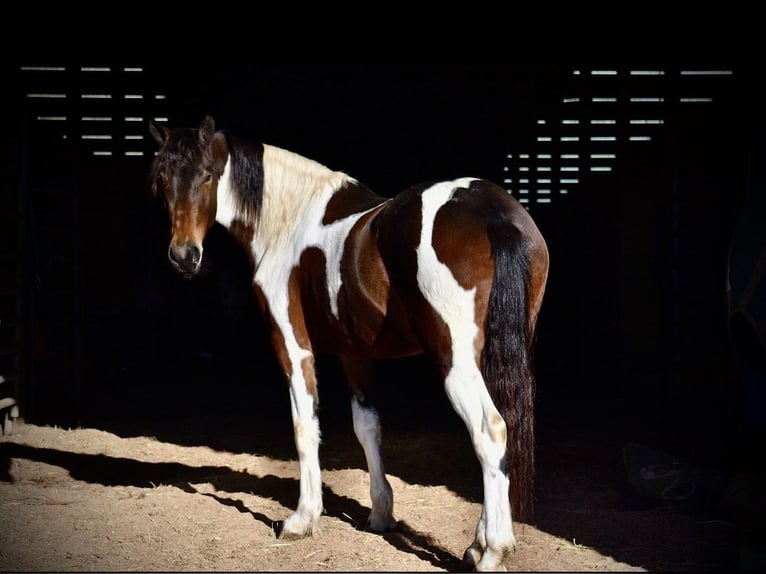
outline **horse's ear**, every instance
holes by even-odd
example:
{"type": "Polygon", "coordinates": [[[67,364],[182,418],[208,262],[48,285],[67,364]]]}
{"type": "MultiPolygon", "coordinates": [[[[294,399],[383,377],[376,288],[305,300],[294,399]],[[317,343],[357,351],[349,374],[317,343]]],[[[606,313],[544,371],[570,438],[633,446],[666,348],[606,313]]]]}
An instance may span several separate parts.
{"type": "Polygon", "coordinates": [[[153,121],[150,121],[149,130],[152,136],[157,143],[161,146],[168,140],[170,133],[169,129],[153,121]]]}
{"type": "Polygon", "coordinates": [[[198,136],[201,144],[207,146],[211,144],[212,140],[215,130],[215,123],[212,115],[208,114],[202,121],[198,130],[198,136]]]}

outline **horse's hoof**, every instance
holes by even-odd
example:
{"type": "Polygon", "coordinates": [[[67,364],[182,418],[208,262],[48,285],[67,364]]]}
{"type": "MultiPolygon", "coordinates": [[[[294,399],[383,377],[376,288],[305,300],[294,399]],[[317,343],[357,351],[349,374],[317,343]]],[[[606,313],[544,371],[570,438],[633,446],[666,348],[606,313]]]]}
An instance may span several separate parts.
{"type": "Polygon", "coordinates": [[[480,560],[482,555],[482,551],[480,547],[476,542],[469,547],[465,550],[462,561],[463,565],[467,571],[475,571],[477,565],[480,560]]]}
{"type": "Polygon", "coordinates": [[[380,517],[371,517],[368,519],[367,526],[367,530],[380,533],[390,532],[398,529],[398,525],[397,521],[393,519],[393,517],[384,518],[380,517]]]}
{"type": "Polygon", "coordinates": [[[278,537],[279,540],[290,541],[300,540],[307,537],[308,535],[304,533],[304,534],[289,531],[282,529],[279,534],[278,537]]]}
{"type": "Polygon", "coordinates": [[[504,561],[506,553],[499,554],[488,549],[482,549],[480,545],[475,542],[464,552],[462,563],[462,569],[465,571],[479,572],[484,571],[507,571],[504,561]]]}
{"type": "Polygon", "coordinates": [[[287,541],[299,540],[313,535],[319,531],[318,524],[309,522],[300,518],[300,516],[294,514],[282,523],[281,528],[278,533],[277,538],[281,540],[289,540],[287,541]]]}

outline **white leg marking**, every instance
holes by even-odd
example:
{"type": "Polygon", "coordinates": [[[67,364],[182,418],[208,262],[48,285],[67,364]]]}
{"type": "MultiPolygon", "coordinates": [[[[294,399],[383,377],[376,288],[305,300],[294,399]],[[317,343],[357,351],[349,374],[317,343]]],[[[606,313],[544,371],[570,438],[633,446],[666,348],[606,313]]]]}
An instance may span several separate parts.
{"type": "MultiPolygon", "coordinates": [[[[312,353],[299,345],[289,320],[286,288],[280,292],[274,289],[272,285],[267,285],[270,289],[264,291],[267,295],[273,317],[283,336],[291,367],[290,391],[291,407],[296,446],[299,458],[300,478],[300,492],[297,510],[284,522],[281,537],[301,537],[318,532],[319,520],[323,508],[321,475],[318,451],[320,440],[319,424],[315,411],[314,398],[308,391],[302,365],[304,359],[311,357],[312,353]]],[[[286,277],[283,285],[287,285],[286,277]]]]}
{"type": "Polygon", "coordinates": [[[482,471],[484,498],[481,518],[477,525],[475,542],[482,549],[483,554],[477,565],[477,569],[497,569],[507,551],[514,549],[516,544],[513,530],[509,496],[509,480],[507,474],[500,469],[500,462],[505,454],[506,442],[506,431],[505,424],[490,398],[480,373],[473,360],[471,365],[455,364],[445,379],[445,388],[451,403],[466,424],[482,471]]]}
{"type": "Polygon", "coordinates": [[[452,366],[445,380],[445,388],[451,403],[466,425],[482,469],[484,496],[482,515],[477,525],[475,542],[466,552],[467,557],[472,560],[478,570],[501,568],[504,554],[515,547],[508,492],[509,479],[500,467],[506,446],[506,430],[504,421],[492,402],[479,369],[474,348],[474,342],[478,329],[475,322],[474,305],[475,289],[466,290],[458,284],[448,267],[439,261],[432,244],[433,224],[438,210],[451,198],[455,188],[468,186],[471,178],[435,184],[423,193],[421,237],[417,252],[419,289],[449,327],[452,340],[452,366]]]}
{"type": "Polygon", "coordinates": [[[378,414],[374,409],[366,408],[360,405],[357,399],[353,396],[352,403],[353,427],[357,437],[364,450],[370,479],[370,492],[372,507],[369,519],[369,525],[372,530],[379,531],[387,531],[395,527],[396,523],[392,515],[393,505],[393,496],[391,487],[386,477],[380,454],[381,433],[378,414]]]}
{"type": "Polygon", "coordinates": [[[295,441],[299,459],[300,477],[299,498],[297,510],[284,522],[281,537],[301,537],[318,532],[321,513],[323,509],[321,472],[318,453],[320,441],[320,428],[315,412],[314,398],[307,390],[300,363],[293,362],[293,374],[290,385],[291,410],[294,427],[295,441]]]}

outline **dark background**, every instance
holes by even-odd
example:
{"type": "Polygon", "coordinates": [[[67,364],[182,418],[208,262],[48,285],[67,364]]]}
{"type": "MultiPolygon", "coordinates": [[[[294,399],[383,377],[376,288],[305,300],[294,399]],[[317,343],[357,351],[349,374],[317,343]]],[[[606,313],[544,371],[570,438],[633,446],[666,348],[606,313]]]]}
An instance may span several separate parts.
{"type": "MultiPolygon", "coordinates": [[[[608,432],[629,428],[639,437],[662,436],[663,447],[717,462],[729,462],[763,430],[763,369],[750,333],[732,342],[726,289],[729,246],[742,215],[754,216],[744,235],[742,253],[757,253],[765,242],[757,223],[763,212],[763,125],[756,64],[735,57],[697,60],[575,61],[289,61],[207,66],[154,61],[137,76],[120,71],[92,76],[79,71],[82,61],[63,63],[67,70],[53,75],[23,71],[21,65],[46,65],[48,61],[5,66],[15,96],[12,132],[5,145],[12,162],[4,187],[3,210],[4,368],[26,421],[47,424],[108,426],[116,421],[181,417],[196,413],[289,418],[289,405],[261,322],[252,305],[246,261],[219,227],[207,239],[208,273],[190,282],[173,273],[167,261],[168,221],[150,196],[146,177],[155,145],[148,137],[137,145],[146,156],[123,157],[121,132],[148,134],[146,120],[137,127],[114,123],[113,157],[93,156],[98,144],[78,138],[86,105],[76,94],[89,90],[145,94],[141,102],[112,101],[109,115],[166,116],[169,126],[197,126],[205,113],[213,113],[218,128],[294,151],[352,175],[386,197],[420,181],[476,175],[500,182],[508,175],[506,154],[538,153],[541,117],[556,131],[569,110],[561,98],[581,95],[580,117],[597,117],[587,98],[608,92],[624,100],[633,95],[663,95],[651,141],[640,147],[618,140],[611,173],[582,172],[579,184],[546,204],[528,204],[550,248],[551,272],[538,328],[535,360],[541,425],[564,419],[608,432]],[[47,123],[36,119],[50,104],[28,98],[28,92],[66,91],[67,120],[47,123]],[[640,93],[630,69],[665,69],[653,93],[640,93]],[[684,78],[682,69],[731,70],[731,76],[684,78]],[[708,104],[680,105],[678,97],[700,93],[714,97],[708,104]],[[612,68],[620,73],[607,85],[587,72],[612,68]]],[[[429,365],[415,358],[380,364],[383,424],[435,425],[455,420],[429,365]]],[[[319,361],[323,427],[350,423],[345,391],[332,357],[319,361]]],[[[736,286],[748,283],[754,259],[746,259],[737,269],[736,286]]],[[[617,105],[610,112],[623,126],[633,113],[617,105]]],[[[554,155],[565,147],[552,143],[554,155]]]]}

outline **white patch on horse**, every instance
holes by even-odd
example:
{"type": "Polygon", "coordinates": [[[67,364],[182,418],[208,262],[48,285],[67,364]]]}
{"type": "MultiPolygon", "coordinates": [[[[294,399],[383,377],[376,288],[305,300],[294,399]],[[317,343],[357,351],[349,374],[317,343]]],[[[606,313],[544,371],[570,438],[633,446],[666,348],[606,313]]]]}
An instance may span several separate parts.
{"type": "Polygon", "coordinates": [[[237,213],[237,202],[231,186],[231,159],[229,155],[227,159],[223,172],[218,182],[216,204],[217,202],[216,213],[216,220],[228,229],[231,225],[237,213]]]}
{"type": "MultiPolygon", "coordinates": [[[[484,509],[477,528],[476,539],[481,548],[511,548],[515,546],[508,495],[509,481],[507,475],[500,471],[500,463],[506,451],[506,429],[503,420],[492,401],[478,366],[474,343],[478,330],[475,320],[474,298],[476,290],[461,287],[448,267],[439,260],[432,243],[434,221],[439,209],[451,199],[456,189],[467,187],[474,178],[463,178],[457,180],[437,183],[422,193],[422,217],[420,242],[416,250],[418,267],[417,274],[418,285],[425,298],[436,311],[449,328],[452,344],[452,363],[445,380],[445,389],[451,403],[468,428],[478,458],[481,464],[485,490],[484,509]]],[[[488,549],[482,557],[478,569],[485,564],[492,564],[497,558],[488,549]]]]}
{"type": "MultiPolygon", "coordinates": [[[[327,205],[333,195],[347,183],[357,184],[356,180],[344,173],[331,170],[319,163],[283,149],[263,144],[264,186],[262,208],[257,220],[251,247],[257,267],[256,282],[262,287],[267,298],[271,299],[265,287],[273,283],[276,289],[284,289],[290,271],[297,265],[303,252],[310,247],[321,248],[326,260],[326,277],[330,308],[334,317],[338,318],[338,297],[342,283],[340,265],[348,232],[363,215],[372,209],[356,213],[327,225],[322,224],[327,205]]],[[[218,183],[216,220],[228,228],[238,214],[236,200],[231,181],[230,158],[218,183]]]]}
{"type": "Polygon", "coordinates": [[[438,183],[422,193],[422,218],[420,243],[416,250],[418,266],[417,278],[419,289],[449,327],[452,334],[452,345],[453,353],[464,353],[467,349],[471,350],[471,357],[454,357],[473,361],[473,342],[478,330],[474,320],[474,304],[475,288],[468,290],[461,287],[455,279],[448,267],[439,261],[432,244],[432,239],[434,220],[439,209],[452,198],[455,188],[468,186],[474,178],[464,178],[457,180],[438,183]]]}
{"type": "Polygon", "coordinates": [[[353,427],[358,440],[362,446],[366,459],[370,483],[370,493],[372,505],[369,521],[369,525],[372,530],[381,532],[393,528],[396,523],[393,517],[393,494],[390,484],[386,478],[383,464],[380,453],[381,433],[379,417],[374,409],[363,407],[354,396],[352,402],[353,427]]]}

